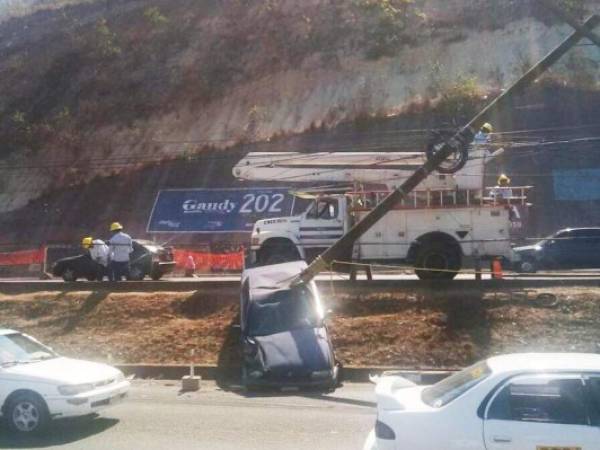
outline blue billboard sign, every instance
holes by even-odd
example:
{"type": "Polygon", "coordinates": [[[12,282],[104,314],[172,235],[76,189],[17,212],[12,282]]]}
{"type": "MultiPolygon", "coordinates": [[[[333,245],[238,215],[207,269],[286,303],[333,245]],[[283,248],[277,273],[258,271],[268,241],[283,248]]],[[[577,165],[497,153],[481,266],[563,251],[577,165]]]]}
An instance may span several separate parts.
{"type": "Polygon", "coordinates": [[[290,194],[289,188],[246,188],[244,189],[198,189],[186,190],[182,189],[162,190],[158,192],[149,220],[147,229],[148,233],[214,233],[251,232],[255,222],[259,219],[287,216],[291,215],[294,203],[294,196],[290,194]]]}
{"type": "Polygon", "coordinates": [[[553,175],[555,199],[561,201],[585,201],[600,200],[600,169],[568,169],[564,170],[554,170],[553,175]]]}

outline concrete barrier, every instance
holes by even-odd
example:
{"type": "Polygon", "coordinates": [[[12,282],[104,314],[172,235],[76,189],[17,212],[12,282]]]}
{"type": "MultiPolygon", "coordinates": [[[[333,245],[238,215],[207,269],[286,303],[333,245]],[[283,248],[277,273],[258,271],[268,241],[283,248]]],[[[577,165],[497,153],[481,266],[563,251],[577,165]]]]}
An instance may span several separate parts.
{"type": "MultiPolygon", "coordinates": [[[[457,369],[437,370],[419,370],[390,367],[370,367],[348,366],[342,368],[342,381],[353,382],[370,382],[370,376],[383,374],[383,372],[392,371],[419,384],[432,384],[446,377],[457,369]]],[[[127,375],[133,375],[137,378],[143,378],[173,380],[179,380],[184,376],[189,374],[190,365],[170,364],[119,364],[115,365],[127,375]]],[[[232,382],[239,381],[240,369],[235,367],[222,367],[207,365],[196,365],[195,374],[201,376],[203,380],[223,380],[232,382]]]]}

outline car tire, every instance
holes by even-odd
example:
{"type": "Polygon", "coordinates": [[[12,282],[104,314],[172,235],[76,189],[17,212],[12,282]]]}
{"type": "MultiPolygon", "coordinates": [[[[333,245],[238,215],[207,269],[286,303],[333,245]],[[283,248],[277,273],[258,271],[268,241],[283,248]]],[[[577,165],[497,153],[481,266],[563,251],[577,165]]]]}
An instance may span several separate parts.
{"type": "Polygon", "coordinates": [[[519,272],[532,274],[537,272],[537,265],[535,261],[529,260],[524,260],[519,263],[519,272]]]}
{"type": "Polygon", "coordinates": [[[62,272],[62,277],[65,282],[75,282],[78,278],[76,273],[73,269],[69,268],[67,268],[62,272]]]}
{"type": "Polygon", "coordinates": [[[418,251],[416,258],[416,267],[415,272],[420,280],[453,280],[460,270],[461,266],[461,258],[460,249],[447,243],[441,242],[426,242],[418,251]],[[421,269],[429,269],[427,270],[419,270],[421,269]],[[441,271],[434,271],[438,269],[441,271]]]}
{"type": "Polygon", "coordinates": [[[159,272],[152,272],[150,276],[153,281],[159,281],[162,277],[163,274],[159,272]]]}
{"type": "Polygon", "coordinates": [[[47,406],[43,400],[37,395],[33,393],[23,393],[15,396],[8,401],[5,410],[5,417],[8,427],[13,433],[21,435],[32,435],[37,434],[43,431],[49,423],[50,417],[47,406]]]}
{"type": "Polygon", "coordinates": [[[143,270],[138,267],[134,266],[135,267],[131,267],[129,277],[130,280],[135,281],[141,281],[144,279],[145,275],[143,271],[143,270]]]}

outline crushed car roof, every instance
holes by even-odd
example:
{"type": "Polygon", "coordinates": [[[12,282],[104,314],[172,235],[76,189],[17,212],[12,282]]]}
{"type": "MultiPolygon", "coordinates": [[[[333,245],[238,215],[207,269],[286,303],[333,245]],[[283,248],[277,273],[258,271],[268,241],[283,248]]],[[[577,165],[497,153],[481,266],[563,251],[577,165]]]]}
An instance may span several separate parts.
{"type": "Polygon", "coordinates": [[[306,261],[294,261],[283,263],[258,267],[245,270],[242,275],[242,283],[249,282],[250,291],[259,290],[269,290],[290,288],[290,282],[307,267],[306,261]]]}

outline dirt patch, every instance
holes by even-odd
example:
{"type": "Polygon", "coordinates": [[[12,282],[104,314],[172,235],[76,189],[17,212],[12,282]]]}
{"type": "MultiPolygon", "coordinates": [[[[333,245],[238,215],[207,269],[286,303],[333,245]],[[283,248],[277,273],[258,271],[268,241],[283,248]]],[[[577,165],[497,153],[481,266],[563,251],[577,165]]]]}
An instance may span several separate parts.
{"type": "MultiPolygon", "coordinates": [[[[600,288],[570,288],[488,293],[434,293],[430,294],[392,293],[363,296],[339,295],[329,299],[327,306],[333,309],[329,325],[337,356],[345,365],[383,365],[407,367],[443,368],[463,366],[486,356],[500,353],[536,351],[567,351],[600,352],[600,288]]],[[[238,334],[231,326],[239,321],[237,299],[208,297],[199,292],[175,293],[124,293],[90,292],[60,293],[53,292],[0,297],[0,325],[22,330],[37,337],[65,355],[124,363],[185,363],[192,348],[196,350],[197,363],[231,365],[238,361],[238,334]]]]}

